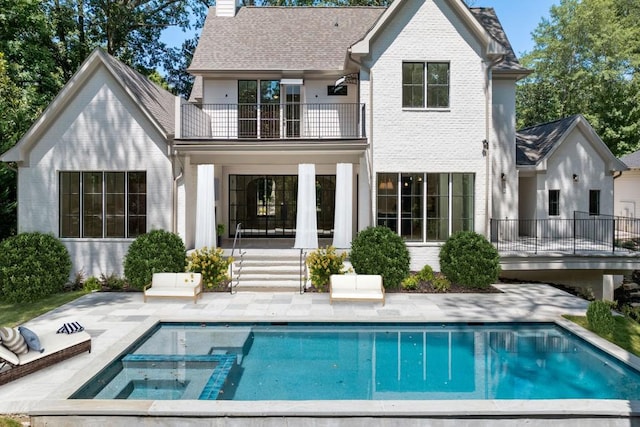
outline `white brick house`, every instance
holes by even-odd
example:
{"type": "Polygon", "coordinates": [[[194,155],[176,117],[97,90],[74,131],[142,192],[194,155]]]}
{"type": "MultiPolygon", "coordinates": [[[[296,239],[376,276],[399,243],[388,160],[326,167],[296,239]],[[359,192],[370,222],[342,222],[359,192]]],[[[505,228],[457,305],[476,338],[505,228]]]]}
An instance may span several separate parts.
{"type": "MultiPolygon", "coordinates": [[[[196,78],[189,101],[170,95],[99,50],[94,52],[18,145],[0,158],[19,164],[19,231],[49,231],[62,239],[71,251],[75,269],[91,274],[122,272],[122,257],[135,235],[158,227],[180,233],[188,248],[214,244],[216,223],[226,225],[225,238],[231,238],[240,223],[246,239],[296,239],[296,247],[312,247],[314,238],[346,249],[356,232],[371,225],[387,225],[406,239],[414,270],[428,263],[438,270],[438,250],[447,237],[458,230],[474,230],[492,238],[492,218],[548,217],[544,202],[545,174],[560,177],[556,185],[565,185],[566,158],[585,180],[587,170],[601,181],[602,213],[609,213],[608,201],[613,193],[612,172],[624,168],[582,121],[577,128],[587,133],[588,144],[562,142],[554,158],[541,164],[519,164],[516,146],[515,111],[515,83],[529,72],[520,66],[493,9],[469,8],[460,0],[395,0],[389,8],[369,7],[320,8],[237,7],[235,0],[218,0],[216,8],[211,8],[189,70],[196,78]],[[311,169],[313,181],[306,194],[297,185],[311,169]],[[301,220],[303,211],[311,212],[316,221],[301,220]],[[311,202],[303,202],[301,193],[311,196],[311,202]]],[[[597,275],[628,269],[621,263],[597,266],[597,275]]],[[[556,144],[544,134],[536,147],[556,144]]],[[[567,200],[584,196],[575,191],[566,193],[567,200]]]]}

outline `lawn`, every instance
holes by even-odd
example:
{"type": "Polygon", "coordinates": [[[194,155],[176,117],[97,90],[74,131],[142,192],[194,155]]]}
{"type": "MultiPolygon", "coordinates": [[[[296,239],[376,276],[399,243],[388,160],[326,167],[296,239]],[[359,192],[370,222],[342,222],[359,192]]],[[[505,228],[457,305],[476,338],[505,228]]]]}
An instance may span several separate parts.
{"type": "MultiPolygon", "coordinates": [[[[605,339],[615,344],[640,358],[640,324],[627,317],[619,316],[614,316],[615,324],[614,333],[607,335],[600,335],[605,339]]],[[[576,316],[564,315],[565,318],[585,328],[590,330],[586,316],[576,316]]]]}
{"type": "Polygon", "coordinates": [[[73,291],[53,295],[36,302],[12,304],[0,301],[0,326],[9,326],[14,327],[45,313],[57,308],[86,294],[86,291],[73,291]]]}

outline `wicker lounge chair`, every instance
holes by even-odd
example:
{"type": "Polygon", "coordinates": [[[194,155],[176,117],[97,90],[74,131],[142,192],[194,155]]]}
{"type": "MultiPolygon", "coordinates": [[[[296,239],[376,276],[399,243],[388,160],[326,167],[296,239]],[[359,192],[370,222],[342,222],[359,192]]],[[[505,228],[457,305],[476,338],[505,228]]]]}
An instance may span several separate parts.
{"type": "Polygon", "coordinates": [[[36,371],[52,365],[86,351],[91,352],[91,337],[87,332],[83,331],[70,334],[58,334],[54,331],[49,333],[38,333],[41,344],[45,351],[41,353],[31,350],[27,353],[22,355],[16,355],[0,345],[0,352],[0,385],[4,384],[36,371]]]}

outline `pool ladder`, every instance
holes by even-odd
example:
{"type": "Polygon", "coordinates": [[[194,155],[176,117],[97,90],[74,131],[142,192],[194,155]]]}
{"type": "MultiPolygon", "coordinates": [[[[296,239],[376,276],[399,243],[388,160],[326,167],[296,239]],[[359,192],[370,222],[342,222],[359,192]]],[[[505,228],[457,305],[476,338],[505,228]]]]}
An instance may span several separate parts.
{"type": "Polygon", "coordinates": [[[237,287],[239,283],[242,271],[242,267],[244,258],[246,252],[242,250],[242,224],[238,223],[236,227],[233,243],[231,254],[230,256],[233,260],[229,267],[230,271],[229,272],[230,279],[229,286],[230,293],[233,294],[237,292],[237,287]],[[234,258],[236,247],[238,248],[239,259],[236,264],[236,261],[234,258]],[[235,263],[237,267],[237,273],[235,279],[235,287],[234,284],[234,278],[233,274],[234,268],[235,263]],[[234,287],[236,289],[234,292],[234,287]]]}

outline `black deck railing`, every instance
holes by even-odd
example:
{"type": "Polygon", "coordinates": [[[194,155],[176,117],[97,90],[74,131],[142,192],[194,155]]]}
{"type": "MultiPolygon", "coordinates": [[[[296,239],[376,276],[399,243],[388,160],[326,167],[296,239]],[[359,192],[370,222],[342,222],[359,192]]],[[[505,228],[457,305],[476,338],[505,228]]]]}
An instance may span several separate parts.
{"type": "Polygon", "coordinates": [[[350,139],[365,138],[365,104],[353,103],[290,104],[198,104],[188,103],[181,106],[181,138],[225,139],[350,139]]]}
{"type": "Polygon", "coordinates": [[[624,252],[640,250],[640,219],[607,215],[591,215],[586,212],[574,211],[573,218],[531,219],[491,219],[491,241],[500,252],[524,252],[528,253],[551,252],[573,253],[588,252],[624,252]]]}

